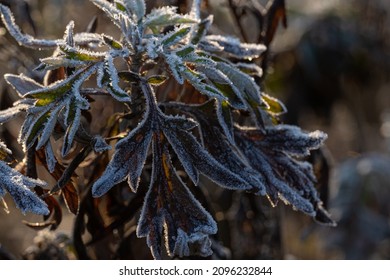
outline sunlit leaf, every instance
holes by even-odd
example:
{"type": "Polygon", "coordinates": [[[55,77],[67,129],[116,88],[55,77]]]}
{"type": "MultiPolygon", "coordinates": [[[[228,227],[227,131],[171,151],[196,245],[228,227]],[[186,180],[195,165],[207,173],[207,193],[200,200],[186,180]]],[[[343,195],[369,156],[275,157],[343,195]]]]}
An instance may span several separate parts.
{"type": "Polygon", "coordinates": [[[264,93],[262,93],[261,96],[262,98],[268,106],[267,110],[270,114],[278,116],[287,112],[287,110],[283,103],[277,99],[270,96],[264,93]]]}
{"type": "Polygon", "coordinates": [[[265,45],[255,44],[242,43],[236,38],[227,36],[213,35],[209,35],[204,38],[207,42],[215,43],[223,48],[224,53],[236,58],[242,59],[246,59],[250,60],[259,57],[266,49],[265,45]]]}
{"type": "Polygon", "coordinates": [[[158,75],[149,77],[148,78],[147,80],[149,84],[157,86],[163,84],[168,78],[168,77],[161,75],[158,75]]]}
{"type": "Polygon", "coordinates": [[[216,233],[217,229],[216,224],[210,215],[200,204],[194,197],[177,174],[175,169],[173,168],[166,144],[162,143],[162,135],[155,135],[153,143],[153,166],[151,182],[143,207],[137,230],[137,236],[142,237],[147,237],[147,244],[151,249],[153,256],[157,259],[161,258],[161,241],[166,239],[166,249],[169,255],[181,257],[188,256],[196,254],[204,257],[211,254],[211,242],[208,235],[216,233]]]}
{"type": "Polygon", "coordinates": [[[181,15],[176,13],[176,7],[162,7],[160,8],[156,8],[151,11],[151,13],[146,16],[143,23],[145,27],[150,27],[155,33],[158,27],[162,27],[172,25],[190,23],[196,23],[198,20],[190,15],[181,15]]]}

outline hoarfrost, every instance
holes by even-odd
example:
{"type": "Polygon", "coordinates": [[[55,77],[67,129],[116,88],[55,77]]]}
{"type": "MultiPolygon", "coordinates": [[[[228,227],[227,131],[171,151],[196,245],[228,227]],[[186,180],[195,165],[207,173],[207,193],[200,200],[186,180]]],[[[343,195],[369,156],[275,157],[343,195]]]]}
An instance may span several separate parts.
{"type": "Polygon", "coordinates": [[[223,48],[224,53],[236,58],[250,60],[259,57],[266,49],[265,45],[255,44],[241,43],[238,38],[228,36],[212,35],[207,35],[204,40],[211,42],[216,43],[223,48]]]}
{"type": "Polygon", "coordinates": [[[16,205],[21,211],[24,215],[26,212],[30,212],[41,215],[48,215],[49,211],[47,205],[34,193],[29,189],[35,186],[43,186],[47,185],[44,182],[26,177],[21,174],[7,165],[2,161],[0,161],[0,196],[3,196],[5,192],[9,193],[13,199],[16,205]]]}
{"type": "Polygon", "coordinates": [[[28,34],[23,34],[20,29],[16,24],[13,16],[9,8],[4,5],[0,4],[0,11],[2,20],[7,29],[10,33],[20,45],[31,48],[36,49],[41,48],[41,49],[45,48],[49,48],[51,49],[56,48],[58,44],[61,40],[52,40],[36,39],[28,34]]]}

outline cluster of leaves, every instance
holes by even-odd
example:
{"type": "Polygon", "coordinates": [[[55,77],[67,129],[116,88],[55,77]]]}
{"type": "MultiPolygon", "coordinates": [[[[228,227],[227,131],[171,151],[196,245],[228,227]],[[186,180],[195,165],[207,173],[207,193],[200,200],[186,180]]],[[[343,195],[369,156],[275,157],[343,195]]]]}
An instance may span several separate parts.
{"type": "MultiPolygon", "coordinates": [[[[200,0],[194,0],[189,14],[179,14],[174,7],[156,8],[147,14],[144,0],[116,0],[111,3],[104,0],[90,0],[104,12],[121,32],[120,38],[116,39],[108,35],[91,32],[74,33],[74,22],[68,24],[63,38],[58,40],[36,39],[21,32],[7,7],[0,6],[2,20],[13,37],[22,45],[36,49],[54,49],[53,55],[42,59],[36,70],[61,73],[57,81],[41,84],[23,75],[8,74],[4,78],[22,98],[11,108],[0,112],[0,124],[22,113],[26,115],[18,140],[27,152],[35,150],[41,160],[58,181],[49,194],[64,188],[76,167],[91,151],[108,155],[111,146],[105,141],[118,139],[114,152],[105,170],[92,186],[93,197],[102,197],[112,188],[126,180],[132,191],[137,193],[146,162],[151,162],[152,169],[137,228],[137,237],[145,237],[154,257],[161,259],[164,241],[167,255],[182,257],[192,255],[208,256],[212,253],[210,236],[217,232],[216,222],[195,197],[188,186],[190,180],[196,186],[206,187],[204,176],[225,188],[267,196],[274,206],[280,200],[325,223],[332,223],[321,202],[314,187],[315,179],[311,165],[300,159],[321,146],[327,135],[321,132],[305,133],[296,127],[278,124],[278,116],[285,112],[284,104],[262,92],[253,78],[262,76],[262,70],[251,61],[261,56],[266,49],[263,45],[242,43],[237,38],[207,34],[214,17],[200,18],[200,0]],[[124,105],[126,112],[119,114],[117,120],[121,125],[116,134],[109,137],[90,134],[81,123],[82,115],[91,108],[91,95],[105,95],[124,105]],[[186,88],[193,87],[194,93],[203,97],[204,102],[189,103],[174,101],[157,95],[155,89],[166,83],[174,83],[186,88]],[[58,177],[58,158],[67,156],[76,142],[84,145],[84,150],[71,165],[58,177]],[[61,155],[54,155],[51,139],[59,140],[62,136],[61,155]],[[85,82],[92,77],[96,80],[93,87],[85,82]]],[[[42,182],[22,177],[1,161],[1,172],[9,174],[1,182],[23,211],[47,214],[47,209],[42,201],[25,188],[34,185],[43,186],[42,182]],[[17,193],[8,184],[16,181],[23,194],[17,193]]]]}

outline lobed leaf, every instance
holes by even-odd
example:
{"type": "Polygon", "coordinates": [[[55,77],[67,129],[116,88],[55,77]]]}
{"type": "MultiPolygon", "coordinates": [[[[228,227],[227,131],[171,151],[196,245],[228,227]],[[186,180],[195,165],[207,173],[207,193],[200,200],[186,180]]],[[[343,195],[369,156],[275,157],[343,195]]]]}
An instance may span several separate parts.
{"type": "Polygon", "coordinates": [[[301,149],[303,141],[313,148],[318,147],[319,143],[325,139],[316,135],[305,134],[293,128],[282,126],[266,127],[266,133],[253,129],[249,129],[237,128],[235,135],[236,143],[251,165],[262,176],[267,195],[274,206],[279,199],[299,210],[311,216],[316,216],[321,202],[316,191],[314,186],[315,178],[310,164],[306,162],[298,162],[289,155],[294,154],[305,154],[307,149],[301,149]],[[282,139],[289,143],[280,148],[281,142],[275,142],[271,139],[282,139]]]}
{"type": "Polygon", "coordinates": [[[161,242],[163,238],[166,242],[166,249],[170,257],[174,256],[183,257],[196,254],[205,257],[211,255],[211,242],[208,236],[216,233],[217,227],[215,222],[210,215],[200,204],[194,197],[177,174],[172,164],[166,144],[163,143],[162,134],[155,135],[153,143],[153,163],[152,176],[149,190],[146,196],[137,229],[137,237],[147,237],[147,244],[151,249],[153,256],[157,259],[161,258],[161,242]],[[164,230],[164,238],[162,236],[164,230]]]}
{"type": "Polygon", "coordinates": [[[311,150],[317,149],[322,146],[328,135],[320,131],[316,131],[309,133],[304,133],[299,127],[288,125],[277,125],[272,127],[268,127],[266,131],[267,137],[262,141],[266,145],[274,146],[275,150],[281,151],[287,154],[301,157],[309,155],[311,150]]]}
{"type": "Polygon", "coordinates": [[[191,133],[177,126],[168,120],[161,120],[161,125],[163,132],[177,155],[183,167],[193,182],[197,185],[199,178],[199,172],[205,175],[215,182],[229,189],[240,189],[247,190],[252,188],[249,184],[238,175],[230,171],[208,153],[191,133]]]}

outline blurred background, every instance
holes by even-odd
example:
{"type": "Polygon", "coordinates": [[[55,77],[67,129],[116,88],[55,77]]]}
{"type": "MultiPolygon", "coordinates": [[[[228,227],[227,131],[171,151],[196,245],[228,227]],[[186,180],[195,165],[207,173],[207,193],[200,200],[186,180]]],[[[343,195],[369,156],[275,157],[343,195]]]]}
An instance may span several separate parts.
{"type": "MultiPolygon", "coordinates": [[[[310,218],[280,204],[275,208],[271,208],[265,199],[221,191],[210,195],[213,200],[220,235],[215,251],[221,253],[214,258],[260,259],[390,259],[390,112],[390,2],[385,0],[352,0],[348,1],[292,0],[279,1],[247,0],[211,0],[203,2],[204,14],[214,14],[213,33],[231,34],[247,42],[268,44],[268,55],[257,62],[266,70],[260,83],[263,91],[283,101],[288,111],[281,119],[285,123],[298,125],[306,130],[323,130],[329,137],[324,148],[310,157],[319,180],[318,188],[322,198],[338,225],[334,229],[317,224],[310,218]],[[267,23],[270,7],[277,7],[273,14],[279,16],[274,34],[263,34],[267,23]],[[280,7],[285,7],[286,28],[282,25],[284,10],[280,7]],[[271,6],[276,1],[279,5],[271,6]]],[[[76,23],[76,31],[84,31],[93,17],[98,16],[98,32],[112,33],[112,27],[96,8],[86,0],[1,0],[0,3],[10,6],[15,15],[16,21],[26,33],[45,38],[61,38],[67,23],[73,19],[76,23]]],[[[0,212],[0,258],[34,258],[34,250],[54,250],[58,258],[74,258],[71,248],[74,217],[64,208],[64,218],[56,233],[38,232],[23,225],[22,220],[33,220],[37,217],[23,216],[13,207],[13,203],[7,198],[11,213],[0,212]]],[[[37,65],[42,53],[19,47],[2,27],[0,33],[0,74],[11,73],[23,73],[38,80],[43,80],[42,74],[31,70],[37,65]]],[[[5,141],[18,160],[22,159],[21,148],[16,141],[19,125],[17,121],[0,127],[0,138],[5,141]]],[[[0,79],[0,110],[10,107],[17,97],[0,79]]],[[[187,11],[191,1],[171,1],[153,0],[147,2],[149,9],[161,5],[178,5],[181,12],[187,11]]]]}

